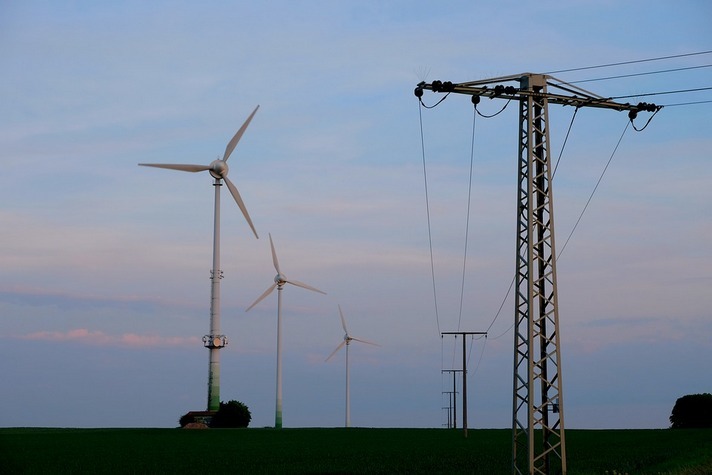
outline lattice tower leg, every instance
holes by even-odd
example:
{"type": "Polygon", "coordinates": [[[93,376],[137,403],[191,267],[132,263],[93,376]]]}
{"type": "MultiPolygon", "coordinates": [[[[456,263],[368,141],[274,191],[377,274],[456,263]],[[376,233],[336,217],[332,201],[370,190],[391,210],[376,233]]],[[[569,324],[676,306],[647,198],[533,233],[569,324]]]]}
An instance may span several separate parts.
{"type": "Polygon", "coordinates": [[[518,221],[514,340],[513,453],[513,474],[566,474],[566,463],[559,330],[551,172],[549,154],[548,99],[536,93],[546,94],[545,76],[529,75],[521,79],[521,88],[535,92],[520,99],[520,114],[518,192],[518,221]]]}

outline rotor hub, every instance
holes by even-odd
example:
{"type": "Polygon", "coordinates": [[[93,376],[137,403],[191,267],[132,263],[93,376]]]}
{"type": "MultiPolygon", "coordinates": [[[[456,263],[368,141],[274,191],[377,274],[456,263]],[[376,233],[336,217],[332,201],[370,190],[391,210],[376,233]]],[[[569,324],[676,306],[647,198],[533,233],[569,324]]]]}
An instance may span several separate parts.
{"type": "Polygon", "coordinates": [[[285,276],[281,274],[278,273],[275,277],[274,280],[275,283],[280,286],[284,285],[287,281],[285,276]]]}
{"type": "Polygon", "coordinates": [[[226,177],[228,172],[228,166],[226,162],[218,159],[211,162],[209,172],[214,178],[218,179],[222,179],[226,177]]]}

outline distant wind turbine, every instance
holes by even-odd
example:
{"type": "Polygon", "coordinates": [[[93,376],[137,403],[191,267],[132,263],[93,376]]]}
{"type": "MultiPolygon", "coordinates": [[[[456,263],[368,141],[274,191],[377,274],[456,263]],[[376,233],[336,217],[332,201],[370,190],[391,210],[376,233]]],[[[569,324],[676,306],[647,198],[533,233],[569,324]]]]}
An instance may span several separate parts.
{"type": "Polygon", "coordinates": [[[281,306],[283,286],[287,283],[323,294],[324,292],[307,284],[292,279],[288,279],[281,271],[271,236],[269,233],[270,244],[273,262],[277,274],[274,279],[274,283],[251,305],[245,310],[248,311],[273,292],[276,287],[278,291],[277,320],[277,364],[276,387],[276,399],[275,428],[282,428],[282,391],[281,342],[281,306]]]}
{"type": "Polygon", "coordinates": [[[355,341],[376,346],[381,346],[377,344],[363,339],[350,336],[349,332],[348,332],[345,319],[340,305],[338,307],[342,325],[345,333],[343,340],[336,348],[326,359],[325,361],[327,361],[333,357],[342,347],[346,346],[346,392],[345,427],[350,427],[350,387],[349,364],[349,346],[351,341],[355,341]]]}
{"type": "Polygon", "coordinates": [[[228,171],[227,161],[259,108],[259,104],[246,120],[227,145],[222,159],[216,159],[208,165],[182,164],[156,164],[140,163],[139,166],[144,166],[191,172],[208,171],[214,179],[215,198],[214,217],[213,262],[211,273],[210,334],[203,337],[204,346],[209,349],[208,401],[207,407],[208,411],[218,411],[220,402],[220,367],[219,350],[228,343],[227,337],[220,333],[220,281],[223,276],[220,266],[220,190],[223,180],[257,239],[258,236],[244,203],[236,187],[227,177],[228,171]]]}

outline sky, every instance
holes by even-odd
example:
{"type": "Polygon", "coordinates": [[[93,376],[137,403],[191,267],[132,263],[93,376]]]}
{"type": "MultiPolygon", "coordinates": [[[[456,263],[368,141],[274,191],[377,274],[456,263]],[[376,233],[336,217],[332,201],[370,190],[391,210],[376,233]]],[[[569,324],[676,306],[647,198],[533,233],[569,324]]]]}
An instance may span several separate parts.
{"type": "MultiPolygon", "coordinates": [[[[276,345],[276,292],[247,313],[245,309],[274,281],[268,234],[272,235],[283,273],[327,292],[326,296],[288,285],[283,292],[284,427],[333,427],[344,425],[344,352],[324,361],[343,338],[337,305],[341,305],[351,334],[381,345],[350,345],[352,425],[370,427],[443,427],[451,382],[440,370],[460,366],[460,342],[440,331],[489,331],[487,338],[468,340],[468,425],[477,428],[511,428],[514,302],[505,297],[515,269],[518,110],[515,103],[493,118],[474,117],[469,97],[452,95],[435,108],[422,110],[412,90],[419,81],[446,80],[461,82],[530,72],[541,73],[670,56],[676,58],[552,74],[597,94],[666,105],[641,133],[629,128],[626,112],[584,109],[550,106],[551,156],[560,160],[553,182],[565,423],[568,428],[664,428],[677,397],[712,391],[712,250],[712,158],[712,103],[678,104],[712,100],[712,90],[648,96],[644,94],[712,87],[712,54],[684,55],[712,50],[712,5],[704,1],[599,1],[451,2],[359,1],[0,2],[0,381],[0,427],[175,427],[181,414],[206,407],[208,356],[201,339],[209,330],[213,189],[210,175],[139,167],[138,163],[211,163],[258,104],[260,108],[229,161],[229,177],[240,191],[260,238],[256,239],[226,189],[222,192],[222,330],[230,342],[221,352],[221,400],[241,400],[251,409],[253,428],[274,424],[276,345]]],[[[484,116],[497,113],[505,102],[486,99],[477,107],[484,116]]],[[[442,96],[426,91],[422,102],[434,105],[442,96]]],[[[651,115],[642,113],[635,123],[640,129],[651,115]]]]}

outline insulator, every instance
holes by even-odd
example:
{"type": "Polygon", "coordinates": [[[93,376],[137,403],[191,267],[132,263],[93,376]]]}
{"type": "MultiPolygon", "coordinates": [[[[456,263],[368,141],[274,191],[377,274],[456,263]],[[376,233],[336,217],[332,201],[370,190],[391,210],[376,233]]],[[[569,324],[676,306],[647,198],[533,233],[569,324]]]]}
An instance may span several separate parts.
{"type": "Polygon", "coordinates": [[[476,95],[473,95],[471,98],[472,103],[475,105],[479,104],[480,100],[480,97],[476,95]]]}
{"type": "Polygon", "coordinates": [[[495,85],[494,92],[495,96],[499,96],[500,95],[504,92],[505,88],[503,85],[497,85],[496,87],[495,85]]]}
{"type": "Polygon", "coordinates": [[[449,81],[447,81],[442,84],[442,91],[445,92],[452,92],[454,89],[453,83],[449,81]]]}
{"type": "Polygon", "coordinates": [[[431,87],[433,92],[438,92],[441,90],[442,86],[442,82],[440,80],[436,80],[432,82],[431,87]]]}
{"type": "Polygon", "coordinates": [[[637,116],[637,111],[635,110],[631,110],[630,112],[629,110],[628,116],[631,121],[635,119],[637,116]]]}
{"type": "Polygon", "coordinates": [[[422,87],[419,86],[415,88],[414,92],[415,96],[419,98],[423,96],[423,91],[422,87]]]}
{"type": "Polygon", "coordinates": [[[505,92],[508,94],[512,95],[516,93],[518,89],[513,86],[508,86],[505,88],[505,92]]]}

